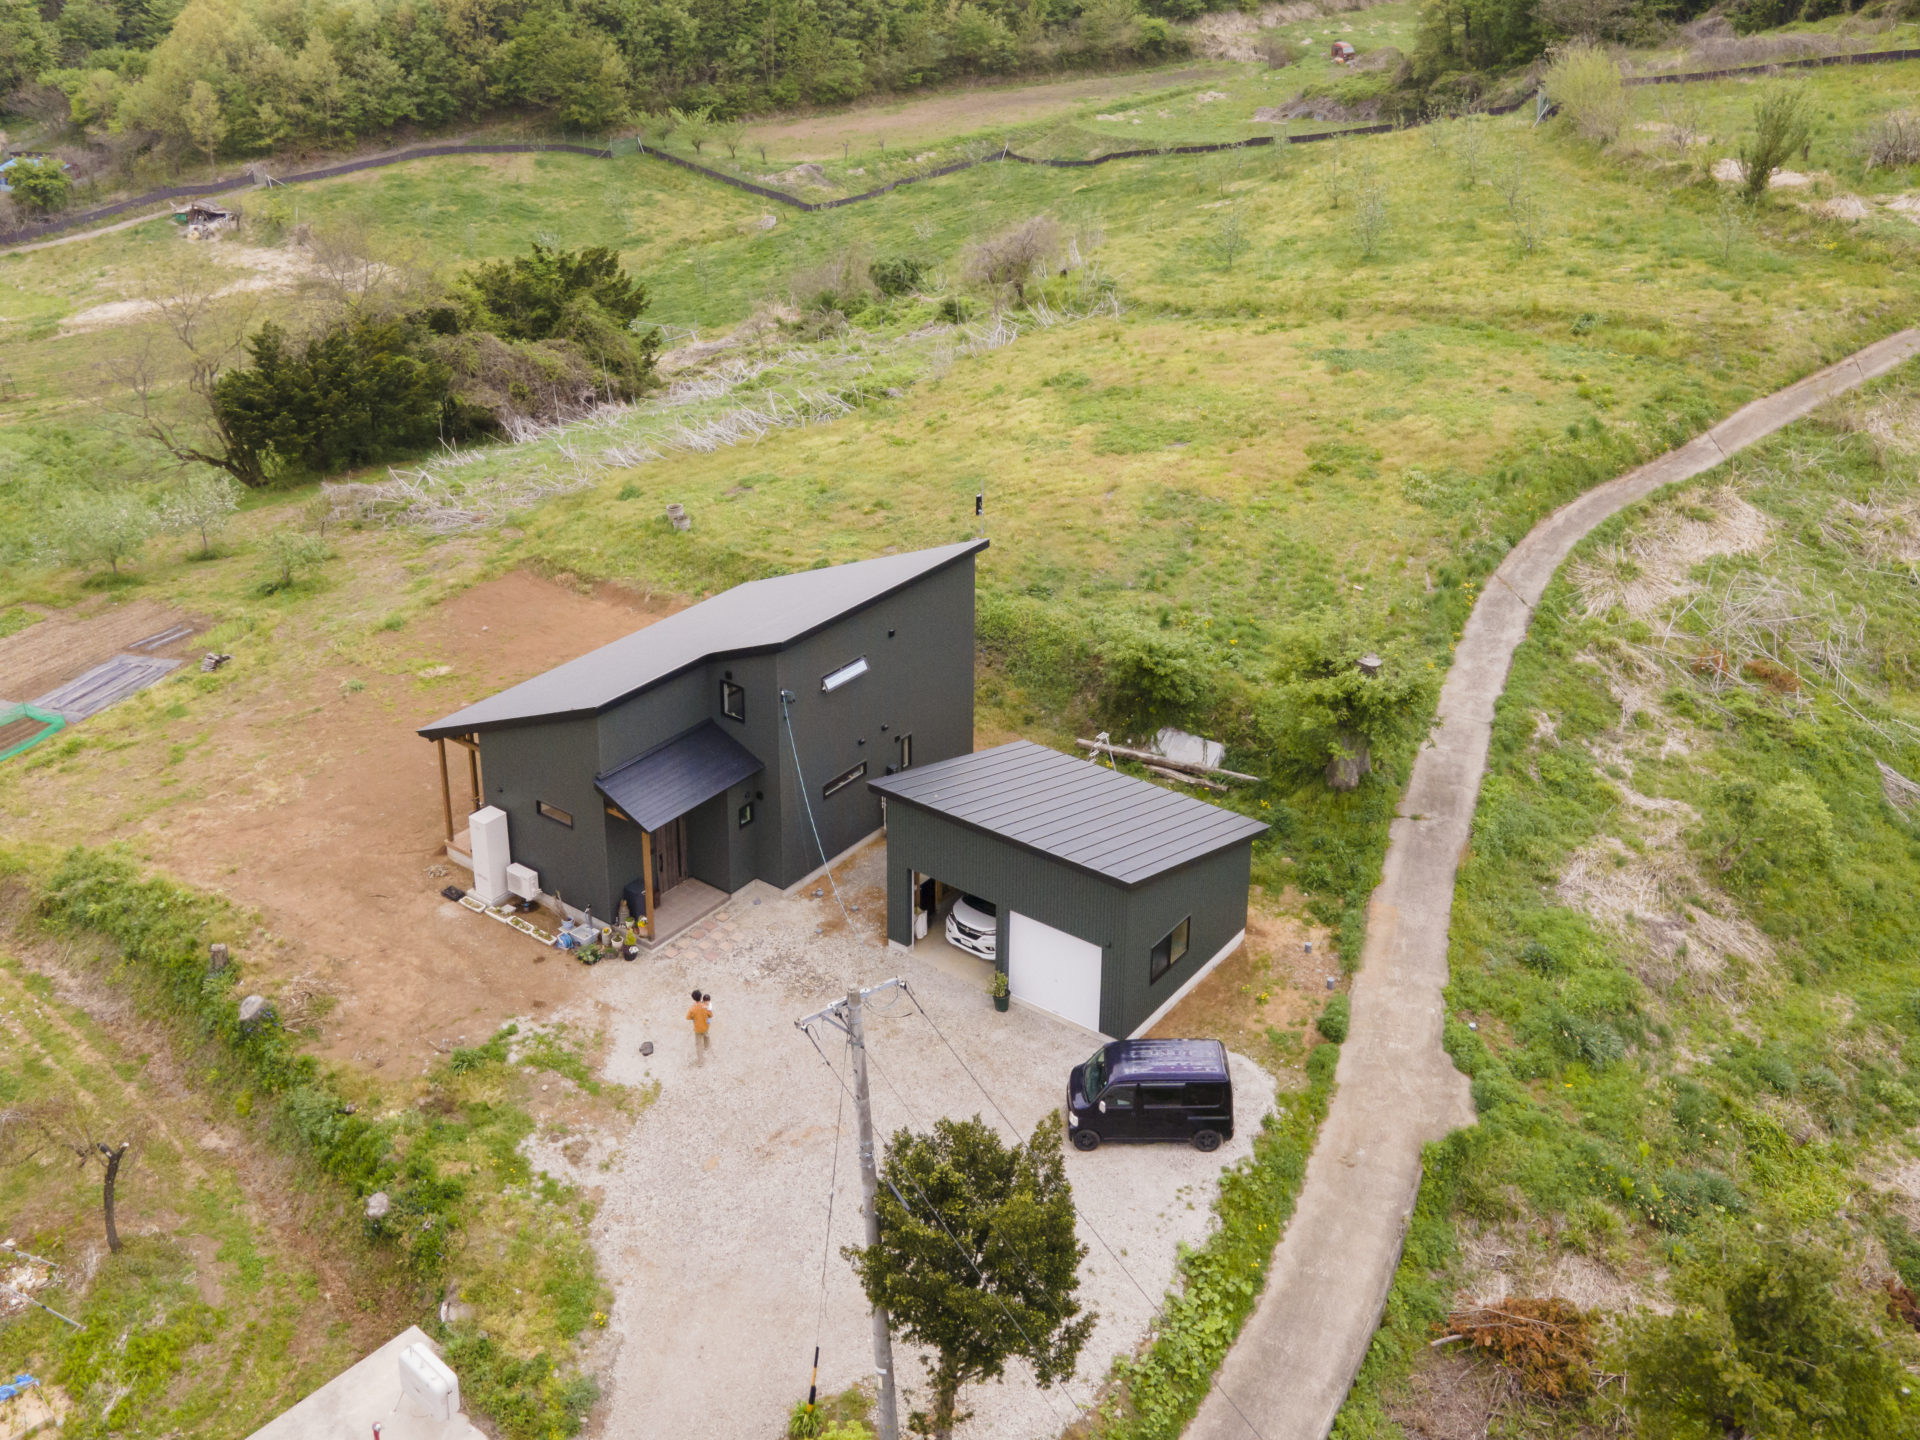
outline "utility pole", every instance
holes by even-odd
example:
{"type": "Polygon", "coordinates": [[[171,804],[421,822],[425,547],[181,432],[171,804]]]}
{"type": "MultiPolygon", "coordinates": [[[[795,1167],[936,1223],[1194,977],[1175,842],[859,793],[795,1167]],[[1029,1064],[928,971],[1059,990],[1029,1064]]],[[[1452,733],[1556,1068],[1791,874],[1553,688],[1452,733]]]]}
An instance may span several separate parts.
{"type": "MultiPolygon", "coordinates": [[[[877,1207],[878,1176],[868,1080],[862,1008],[864,998],[884,990],[905,985],[897,977],[874,986],[849,990],[846,999],[795,1023],[803,1030],[820,1019],[834,1025],[848,1035],[852,1050],[854,1078],[853,1094],[858,1126],[858,1154],[861,1173],[866,1243],[870,1249],[880,1243],[877,1207]]],[[[889,1318],[885,1308],[876,1305],[871,1313],[876,1381],[876,1418],[877,1440],[899,1440],[896,1389],[891,1350],[889,1318]]]]}

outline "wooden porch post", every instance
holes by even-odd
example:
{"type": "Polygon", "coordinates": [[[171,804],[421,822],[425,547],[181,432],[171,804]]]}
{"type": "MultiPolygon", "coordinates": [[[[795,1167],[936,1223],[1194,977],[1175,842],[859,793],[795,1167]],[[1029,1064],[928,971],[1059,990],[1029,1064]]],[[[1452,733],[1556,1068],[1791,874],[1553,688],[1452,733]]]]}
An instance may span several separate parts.
{"type": "Polygon", "coordinates": [[[446,742],[443,737],[436,740],[443,794],[443,803],[445,814],[446,838],[449,845],[453,842],[455,835],[450,794],[450,784],[447,765],[446,742]]]}
{"type": "Polygon", "coordinates": [[[645,925],[647,939],[651,942],[655,939],[655,907],[653,870],[651,848],[651,832],[642,828],[643,870],[643,890],[646,910],[645,925]]]}
{"type": "Polygon", "coordinates": [[[472,798],[472,811],[476,812],[482,807],[483,801],[480,778],[478,746],[478,738],[476,734],[470,744],[469,755],[470,778],[472,798]]]}

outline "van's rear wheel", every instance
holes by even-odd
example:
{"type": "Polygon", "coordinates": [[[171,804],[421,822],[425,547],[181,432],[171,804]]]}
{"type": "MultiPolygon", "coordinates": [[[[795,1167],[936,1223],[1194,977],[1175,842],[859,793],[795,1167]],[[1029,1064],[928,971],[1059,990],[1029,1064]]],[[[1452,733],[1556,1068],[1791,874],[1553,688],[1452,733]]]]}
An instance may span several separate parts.
{"type": "Polygon", "coordinates": [[[1093,1151],[1100,1145],[1100,1136],[1092,1130],[1083,1127],[1074,1130],[1072,1136],[1072,1142],[1076,1149],[1083,1151],[1093,1151]]]}
{"type": "Polygon", "coordinates": [[[1222,1137],[1216,1130],[1203,1129],[1192,1133],[1191,1143],[1194,1148],[1204,1153],[1210,1153],[1218,1149],[1222,1142],[1222,1137]]]}

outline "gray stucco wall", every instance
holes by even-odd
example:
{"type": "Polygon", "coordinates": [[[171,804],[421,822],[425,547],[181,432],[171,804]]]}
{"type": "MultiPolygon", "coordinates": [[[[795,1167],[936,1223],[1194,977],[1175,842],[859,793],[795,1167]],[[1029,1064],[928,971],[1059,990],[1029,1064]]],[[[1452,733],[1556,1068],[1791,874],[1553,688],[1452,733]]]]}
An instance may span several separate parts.
{"type": "Polygon", "coordinates": [[[912,945],[912,882],[915,871],[995,902],[999,908],[998,954],[1009,955],[1009,911],[1016,911],[1103,948],[1100,1029],[1108,1035],[1129,1035],[1245,925],[1251,856],[1250,841],[1171,872],[1132,891],[896,800],[887,809],[888,938],[905,945],[912,945]],[[1191,916],[1189,953],[1156,983],[1149,980],[1151,949],[1180,919],[1191,916]]]}

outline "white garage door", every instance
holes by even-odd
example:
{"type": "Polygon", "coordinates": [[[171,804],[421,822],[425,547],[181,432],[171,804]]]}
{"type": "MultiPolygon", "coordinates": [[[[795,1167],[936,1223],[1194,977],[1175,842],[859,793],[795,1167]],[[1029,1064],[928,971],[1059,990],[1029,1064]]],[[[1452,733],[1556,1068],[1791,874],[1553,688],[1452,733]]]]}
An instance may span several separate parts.
{"type": "Polygon", "coordinates": [[[1010,993],[1016,998],[1099,1033],[1102,962],[1102,948],[1016,912],[1010,914],[1009,975],[1010,993]]]}

